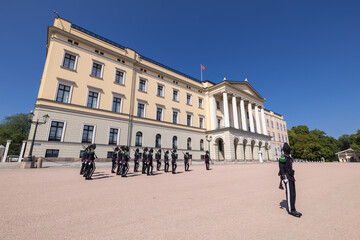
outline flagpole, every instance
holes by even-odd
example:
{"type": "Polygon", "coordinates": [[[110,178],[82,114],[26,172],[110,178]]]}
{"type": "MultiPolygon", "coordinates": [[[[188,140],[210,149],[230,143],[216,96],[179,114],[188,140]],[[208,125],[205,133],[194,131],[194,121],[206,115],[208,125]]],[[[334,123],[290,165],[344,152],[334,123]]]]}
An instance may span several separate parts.
{"type": "Polygon", "coordinates": [[[201,83],[202,81],[202,65],[200,66],[201,70],[201,83]]]}

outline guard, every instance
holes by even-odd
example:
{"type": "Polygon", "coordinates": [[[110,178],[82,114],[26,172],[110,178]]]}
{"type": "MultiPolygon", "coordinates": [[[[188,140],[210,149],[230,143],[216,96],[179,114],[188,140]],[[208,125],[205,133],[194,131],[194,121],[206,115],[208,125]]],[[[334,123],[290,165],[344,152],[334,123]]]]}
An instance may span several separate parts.
{"type": "Polygon", "coordinates": [[[118,164],[117,173],[115,174],[120,175],[121,175],[122,171],[123,163],[122,165],[123,159],[124,151],[123,153],[124,146],[121,146],[119,152],[118,151],[117,166],[118,164]]]}
{"type": "Polygon", "coordinates": [[[134,156],[134,172],[138,172],[139,162],[139,158],[140,160],[141,155],[139,151],[139,149],[138,147],[135,151],[134,156]]]}
{"type": "Polygon", "coordinates": [[[146,172],[147,166],[146,166],[148,155],[148,150],[147,146],[144,150],[142,157],[143,157],[142,160],[142,174],[145,174],[146,172]]]}
{"type": "Polygon", "coordinates": [[[184,155],[184,163],[185,171],[189,171],[189,152],[186,152],[184,155]]]}
{"type": "Polygon", "coordinates": [[[115,171],[117,164],[117,160],[119,148],[117,146],[114,150],[113,154],[112,155],[112,166],[111,173],[115,173],[115,171]]]}
{"type": "Polygon", "coordinates": [[[147,175],[150,176],[148,175],[153,175],[153,150],[152,147],[149,151],[148,155],[147,156],[147,175]],[[151,172],[150,170],[151,167],[151,172]]]}
{"type": "Polygon", "coordinates": [[[130,156],[128,152],[129,150],[130,149],[126,146],[125,148],[124,146],[124,150],[122,163],[123,167],[122,165],[122,175],[120,176],[124,177],[127,177],[127,175],[129,168],[129,164],[130,156]]]}
{"type": "Polygon", "coordinates": [[[206,170],[210,170],[210,158],[209,151],[206,151],[205,158],[205,160],[206,170]]]}
{"type": "Polygon", "coordinates": [[[155,157],[155,158],[157,162],[157,171],[160,171],[161,165],[161,149],[159,149],[156,154],[155,157]]]}
{"type": "Polygon", "coordinates": [[[168,172],[169,170],[169,151],[167,150],[164,155],[164,172],[168,172]]]}
{"type": "Polygon", "coordinates": [[[88,150],[88,147],[86,147],[82,155],[82,162],[81,166],[80,175],[83,175],[84,173],[85,168],[86,166],[86,162],[88,158],[87,154],[88,150]]]}
{"type": "Polygon", "coordinates": [[[90,151],[88,153],[88,159],[86,164],[85,173],[84,171],[84,176],[86,180],[92,180],[92,178],[91,178],[96,168],[95,166],[95,162],[94,161],[96,156],[95,153],[96,145],[94,144],[89,147],[90,149],[90,151]]]}
{"type": "Polygon", "coordinates": [[[287,205],[287,209],[289,214],[294,216],[296,217],[300,217],[303,215],[302,214],[296,211],[295,204],[296,197],[295,184],[295,180],[294,175],[295,171],[293,170],[292,165],[293,160],[290,155],[291,149],[290,147],[286,142],[283,147],[283,150],[284,154],[280,157],[279,162],[279,167],[282,179],[285,184],[286,193],[287,205]]]}
{"type": "Polygon", "coordinates": [[[176,174],[177,163],[176,163],[178,156],[177,152],[176,154],[176,150],[175,148],[172,152],[172,156],[171,154],[172,160],[172,174],[176,174]]]}

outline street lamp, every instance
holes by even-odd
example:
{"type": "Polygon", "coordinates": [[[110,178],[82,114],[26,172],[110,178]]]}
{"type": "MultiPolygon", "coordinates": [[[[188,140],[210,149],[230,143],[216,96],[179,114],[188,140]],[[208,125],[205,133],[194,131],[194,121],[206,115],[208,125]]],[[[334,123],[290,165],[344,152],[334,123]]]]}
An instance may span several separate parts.
{"type": "Polygon", "coordinates": [[[49,115],[47,114],[43,116],[43,121],[39,121],[39,119],[38,119],[35,121],[33,121],[34,114],[32,110],[29,114],[29,121],[31,124],[35,124],[35,127],[34,132],[30,149],[29,154],[26,160],[26,162],[32,162],[32,153],[35,139],[38,125],[41,125],[46,123],[49,118],[49,115]]]}
{"type": "Polygon", "coordinates": [[[210,143],[212,139],[212,136],[207,135],[205,136],[207,143],[208,141],[208,145],[209,157],[211,160],[210,153],[210,143]]]}

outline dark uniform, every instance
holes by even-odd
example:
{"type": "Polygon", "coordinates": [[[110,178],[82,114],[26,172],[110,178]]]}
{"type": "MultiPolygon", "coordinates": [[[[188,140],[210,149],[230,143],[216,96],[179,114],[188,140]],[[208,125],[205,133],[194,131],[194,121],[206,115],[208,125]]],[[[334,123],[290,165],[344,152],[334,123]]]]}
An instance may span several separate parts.
{"type": "Polygon", "coordinates": [[[301,217],[303,215],[302,214],[296,211],[295,204],[296,199],[295,180],[294,175],[295,171],[293,170],[292,165],[293,160],[290,156],[290,150],[291,152],[290,146],[286,143],[285,143],[283,148],[284,154],[280,157],[279,162],[279,166],[281,177],[285,184],[286,191],[287,207],[288,213],[292,215],[297,217],[301,217]]]}
{"type": "Polygon", "coordinates": [[[139,162],[140,156],[141,158],[141,153],[140,153],[138,148],[137,148],[134,154],[134,172],[138,172],[139,162]]]}
{"type": "Polygon", "coordinates": [[[153,175],[153,149],[151,148],[147,156],[147,175],[153,175]],[[151,171],[150,169],[151,167],[151,171]]]}
{"type": "Polygon", "coordinates": [[[83,155],[82,156],[82,162],[81,166],[80,175],[83,175],[84,173],[85,168],[86,166],[86,162],[88,158],[87,153],[88,152],[88,148],[87,147],[84,151],[83,155]]]}
{"type": "Polygon", "coordinates": [[[157,162],[157,171],[160,171],[161,165],[161,149],[159,149],[156,154],[155,157],[155,158],[157,162]]]}
{"type": "Polygon", "coordinates": [[[165,153],[164,158],[164,166],[165,164],[164,168],[164,172],[168,172],[169,170],[169,154],[168,156],[169,152],[168,149],[165,153]]]}
{"type": "Polygon", "coordinates": [[[187,151],[184,156],[184,163],[185,171],[189,171],[189,154],[187,151]]]}
{"type": "Polygon", "coordinates": [[[111,172],[114,173],[115,173],[116,166],[117,164],[117,160],[119,148],[117,146],[114,150],[113,154],[112,155],[112,167],[111,172]]]}
{"type": "Polygon", "coordinates": [[[95,151],[96,145],[94,144],[89,147],[91,149],[88,152],[88,160],[87,158],[84,174],[84,176],[86,180],[90,180],[93,178],[91,178],[95,170],[96,169],[94,159],[95,161],[95,151]]]}
{"type": "Polygon", "coordinates": [[[210,158],[209,151],[206,151],[205,158],[205,160],[206,170],[210,170],[210,158]]]}
{"type": "Polygon", "coordinates": [[[125,175],[127,175],[129,168],[129,166],[130,156],[128,152],[129,148],[127,147],[125,147],[124,150],[122,164],[123,164],[122,169],[122,177],[128,177],[125,175]]]}
{"type": "Polygon", "coordinates": [[[173,150],[173,152],[171,156],[172,158],[172,174],[175,174],[176,172],[177,165],[176,160],[177,162],[178,154],[177,155],[176,150],[173,150]]]}
{"type": "Polygon", "coordinates": [[[122,165],[123,161],[123,156],[124,152],[123,151],[123,147],[120,147],[120,151],[118,153],[117,163],[118,165],[117,171],[117,175],[121,175],[122,171],[123,163],[122,165]]]}
{"type": "Polygon", "coordinates": [[[142,174],[145,174],[146,172],[146,170],[147,166],[146,165],[148,153],[147,154],[148,149],[146,148],[145,148],[143,153],[142,156],[142,174]]]}

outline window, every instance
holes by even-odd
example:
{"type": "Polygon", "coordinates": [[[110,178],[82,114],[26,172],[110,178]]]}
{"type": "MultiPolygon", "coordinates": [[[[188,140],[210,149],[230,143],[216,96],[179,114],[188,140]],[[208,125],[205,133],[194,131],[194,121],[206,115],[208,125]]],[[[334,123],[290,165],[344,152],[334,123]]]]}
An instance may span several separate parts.
{"type": "Polygon", "coordinates": [[[119,129],[115,128],[110,128],[109,139],[109,145],[118,145],[118,135],[119,129]]]}
{"type": "Polygon", "coordinates": [[[187,114],[187,126],[192,126],[192,115],[191,114],[187,114]]]}
{"type": "Polygon", "coordinates": [[[68,103],[69,101],[70,90],[71,88],[70,86],[62,85],[64,84],[59,84],[57,96],[56,101],[59,102],[68,103]]]}
{"type": "Polygon", "coordinates": [[[142,132],[138,132],[136,133],[135,146],[140,146],[141,148],[142,144],[142,132]]]}
{"type": "Polygon", "coordinates": [[[113,101],[112,110],[114,112],[120,113],[121,111],[121,101],[122,99],[117,97],[113,97],[113,101]]]}
{"type": "Polygon", "coordinates": [[[200,141],[200,151],[204,151],[204,141],[202,138],[200,141]]]}
{"type": "Polygon", "coordinates": [[[281,132],[283,129],[282,128],[282,124],[280,124],[280,128],[281,132]]]}
{"type": "Polygon", "coordinates": [[[204,118],[203,117],[199,117],[199,128],[204,128],[204,118]]]}
{"type": "Polygon", "coordinates": [[[93,141],[94,130],[94,126],[88,125],[84,125],[82,139],[82,143],[92,143],[93,141]]]}
{"type": "Polygon", "coordinates": [[[279,131],[279,124],[280,123],[276,122],[277,128],[279,131]]]}
{"type": "Polygon", "coordinates": [[[273,129],[274,128],[273,121],[271,121],[271,125],[273,129]]]}
{"type": "Polygon", "coordinates": [[[97,108],[98,106],[98,97],[99,93],[91,91],[89,91],[88,98],[87,107],[92,108],[97,108]]]}
{"type": "Polygon", "coordinates": [[[155,147],[157,148],[161,148],[161,135],[159,134],[156,135],[155,143],[155,147]]]}
{"type": "Polygon", "coordinates": [[[137,116],[140,117],[144,118],[145,116],[145,104],[143,103],[138,103],[138,105],[137,116]]]}
{"type": "Polygon", "coordinates": [[[282,134],[282,142],[284,142],[284,136],[282,134]]]}
{"type": "Polygon", "coordinates": [[[93,62],[92,70],[91,75],[91,76],[99,78],[102,78],[102,73],[103,65],[99,63],[93,62]]]}
{"type": "Polygon", "coordinates": [[[59,151],[60,150],[54,149],[46,149],[45,158],[48,157],[58,157],[59,151]]]}
{"type": "Polygon", "coordinates": [[[49,136],[48,140],[51,141],[61,141],[62,137],[63,130],[64,126],[64,122],[62,122],[52,121],[51,124],[49,136]]]}
{"type": "Polygon", "coordinates": [[[107,154],[107,158],[112,158],[113,152],[112,151],[108,151],[107,154]]]}
{"type": "Polygon", "coordinates": [[[268,136],[271,136],[271,132],[269,130],[268,132],[268,136]]]}
{"type": "Polygon", "coordinates": [[[199,108],[203,108],[203,99],[201,98],[199,98],[199,108]]]}
{"type": "Polygon", "coordinates": [[[220,102],[218,101],[216,101],[216,106],[218,110],[222,109],[220,107],[220,102]]]}
{"type": "Polygon", "coordinates": [[[173,149],[177,149],[177,138],[175,135],[172,140],[172,147],[173,149]]]}
{"type": "Polygon", "coordinates": [[[277,150],[277,148],[275,148],[275,155],[278,155],[277,150]]]}
{"type": "Polygon", "coordinates": [[[283,126],[284,131],[286,131],[286,128],[284,123],[283,126]]]}
{"type": "Polygon", "coordinates": [[[275,134],[273,131],[273,141],[276,141],[275,134]]]}
{"type": "Polygon", "coordinates": [[[76,57],[77,59],[76,55],[68,54],[70,53],[65,53],[64,57],[63,66],[63,67],[68,69],[75,70],[76,62],[76,57]]]}
{"type": "Polygon", "coordinates": [[[157,90],[157,96],[164,97],[164,86],[159,84],[158,83],[157,90]]]}
{"type": "Polygon", "coordinates": [[[174,124],[178,124],[178,118],[179,114],[178,116],[178,111],[173,111],[173,122],[174,124]]]}
{"type": "Polygon", "coordinates": [[[269,127],[269,120],[267,118],[267,127],[269,127]]]}
{"type": "Polygon", "coordinates": [[[281,142],[280,133],[278,133],[278,141],[281,142]]]}
{"type": "Polygon", "coordinates": [[[116,70],[115,81],[115,83],[122,84],[124,84],[124,72],[119,70],[116,70]]]}
{"type": "Polygon", "coordinates": [[[192,105],[192,96],[189,94],[187,94],[187,98],[186,103],[188,105],[192,105]]]}
{"type": "Polygon", "coordinates": [[[139,89],[137,90],[144,92],[146,92],[146,85],[147,81],[143,79],[140,79],[139,82],[139,89]]]}
{"type": "Polygon", "coordinates": [[[82,157],[85,152],[84,150],[81,150],[79,156],[79,158],[83,158],[82,157]]]}
{"type": "Polygon", "coordinates": [[[173,101],[179,101],[179,91],[174,89],[173,90],[173,101]]]}
{"type": "Polygon", "coordinates": [[[285,141],[288,142],[288,139],[286,135],[285,137],[285,141]]]}
{"type": "Polygon", "coordinates": [[[156,120],[158,121],[162,121],[163,119],[163,108],[161,107],[157,107],[156,116],[156,120]]]}
{"type": "Polygon", "coordinates": [[[188,138],[187,141],[187,150],[191,150],[191,138],[188,138]]]}
{"type": "Polygon", "coordinates": [[[221,120],[219,117],[217,120],[217,128],[220,129],[221,127],[221,120]]]}

